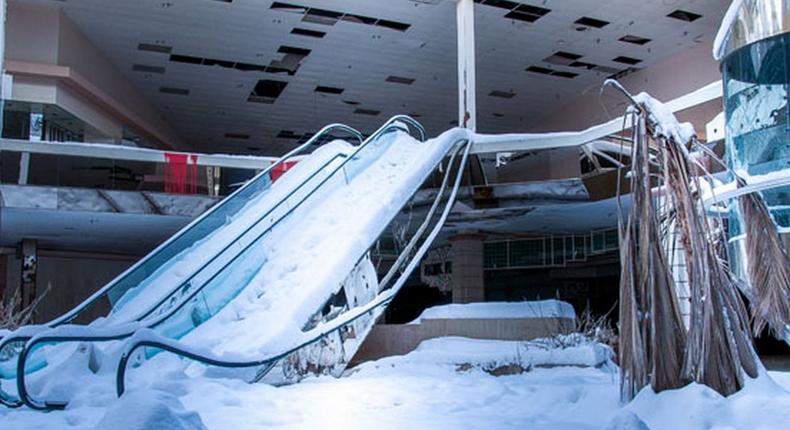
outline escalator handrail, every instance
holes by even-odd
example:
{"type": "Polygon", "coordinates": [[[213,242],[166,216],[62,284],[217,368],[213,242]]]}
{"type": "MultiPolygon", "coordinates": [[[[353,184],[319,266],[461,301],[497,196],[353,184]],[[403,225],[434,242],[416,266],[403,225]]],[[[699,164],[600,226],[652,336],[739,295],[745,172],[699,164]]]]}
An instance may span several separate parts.
{"type": "MultiPolygon", "coordinates": [[[[209,283],[259,239],[297,208],[337,173],[341,171],[349,161],[353,160],[360,151],[386,133],[400,129],[402,123],[410,126],[416,130],[424,142],[424,129],[416,120],[404,115],[398,115],[393,117],[372,134],[350,154],[309,193],[304,197],[274,224],[259,235],[201,285],[197,287],[167,312],[146,322],[145,327],[141,324],[131,324],[126,331],[122,327],[107,331],[106,334],[91,334],[86,331],[86,335],[67,335],[40,333],[30,337],[18,358],[17,367],[17,385],[19,400],[30,408],[38,410],[45,410],[58,409],[66,406],[55,402],[42,402],[35,399],[30,395],[26,385],[25,369],[27,358],[37,344],[41,343],[62,342],[84,342],[89,341],[102,342],[120,340],[131,337],[138,330],[144,328],[155,328],[177,312],[202,291],[203,287],[209,283]]],[[[287,200],[297,190],[293,190],[283,201],[287,200]]],[[[93,329],[91,333],[102,333],[93,329]]],[[[297,189],[306,184],[303,182],[297,189]]]]}
{"type": "MultiPolygon", "coordinates": [[[[119,275],[83,302],[59,317],[45,324],[24,326],[14,331],[8,331],[0,340],[0,352],[10,343],[21,342],[27,342],[37,334],[70,322],[80,314],[83,310],[97,301],[126,276],[140,266],[148,261],[168,245],[180,237],[197,224],[220,208],[234,196],[264,177],[274,169],[301,153],[333,131],[342,131],[351,135],[359,141],[359,147],[365,140],[359,131],[343,124],[335,123],[326,126],[321,129],[306,142],[287,153],[217,204],[199,216],[131,267],[119,275]]],[[[184,283],[182,282],[154,306],[133,320],[139,320],[147,316],[173,296],[184,283]]],[[[23,403],[17,399],[12,399],[0,389],[0,404],[12,408],[21,407],[23,403]]],[[[190,279],[218,256],[227,250],[227,245],[213,257],[209,262],[197,269],[190,275],[190,279]]],[[[249,228],[237,236],[237,238],[249,231],[249,228]]],[[[283,201],[275,203],[274,208],[279,206],[283,201]]],[[[306,180],[310,181],[315,174],[306,180]]],[[[292,193],[284,198],[291,197],[292,193]]],[[[301,187],[303,183],[296,187],[301,187]]]]}
{"type": "Polygon", "coordinates": [[[72,321],[85,309],[103,296],[121,280],[130,273],[148,261],[159,253],[166,247],[182,236],[194,226],[222,207],[236,195],[253,184],[259,179],[270,173],[274,169],[311,146],[319,139],[333,131],[343,131],[349,133],[361,143],[364,140],[360,132],[344,124],[334,123],[323,128],[303,144],[289,152],[267,167],[261,172],[218,203],[207,210],[157,247],[140,260],[112,280],[77,306],[51,321],[41,325],[45,327],[52,327],[72,321]]]}
{"type": "MultiPolygon", "coordinates": [[[[440,217],[428,237],[420,246],[401,275],[391,288],[382,290],[374,300],[363,306],[348,311],[344,318],[332,322],[330,327],[296,346],[274,355],[261,359],[232,361],[191,350],[179,343],[158,338],[145,338],[129,343],[120,358],[116,375],[116,392],[119,398],[124,392],[129,360],[137,349],[145,347],[156,348],[207,365],[230,368],[244,368],[264,366],[272,368],[274,363],[303,348],[319,341],[335,331],[339,330],[360,318],[389,303],[395,296],[437,236],[449,215],[461,184],[465,165],[472,145],[469,139],[459,139],[453,146],[463,143],[464,151],[450,196],[440,217]]],[[[444,194],[445,186],[452,166],[452,158],[441,188],[425,220],[398,258],[398,262],[403,262],[401,257],[411,252],[430,221],[444,194]]],[[[394,265],[383,280],[389,280],[398,266],[394,265]]],[[[455,158],[456,151],[451,157],[455,158]]]]}

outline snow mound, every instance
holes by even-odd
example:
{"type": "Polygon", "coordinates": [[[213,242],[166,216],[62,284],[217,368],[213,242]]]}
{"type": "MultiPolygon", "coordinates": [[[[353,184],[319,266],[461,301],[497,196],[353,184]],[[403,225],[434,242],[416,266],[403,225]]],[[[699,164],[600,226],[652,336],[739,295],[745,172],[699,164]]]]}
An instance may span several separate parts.
{"type": "Polygon", "coordinates": [[[635,413],[628,411],[622,411],[615,415],[606,427],[606,430],[651,430],[635,413]]]}
{"type": "Polygon", "coordinates": [[[505,302],[486,302],[462,304],[451,304],[432,307],[427,309],[416,319],[409,324],[417,324],[424,320],[437,319],[520,319],[543,318],[563,318],[576,319],[574,308],[568,303],[558,300],[544,300],[542,301],[505,302]]]}
{"type": "Polygon", "coordinates": [[[420,343],[416,350],[404,356],[385,358],[371,363],[394,362],[418,365],[468,365],[485,368],[513,364],[519,365],[523,368],[564,366],[599,367],[609,362],[613,355],[612,350],[604,345],[587,340],[577,335],[566,335],[553,338],[543,338],[530,341],[517,341],[487,340],[458,337],[443,337],[426,340],[420,343]]]}
{"type": "Polygon", "coordinates": [[[744,388],[738,392],[727,397],[722,396],[710,388],[700,384],[692,383],[680,389],[663,391],[658,394],[648,387],[642,390],[625,409],[634,412],[653,429],[710,429],[714,428],[751,429],[779,429],[788,427],[779,423],[790,423],[790,394],[763,372],[757,379],[748,380],[744,388]]]}
{"type": "Polygon", "coordinates": [[[202,430],[206,429],[199,415],[195,412],[187,411],[176,397],[169,393],[156,390],[140,390],[128,393],[110,407],[95,428],[97,430],[106,430],[110,429],[121,430],[202,430]]]}

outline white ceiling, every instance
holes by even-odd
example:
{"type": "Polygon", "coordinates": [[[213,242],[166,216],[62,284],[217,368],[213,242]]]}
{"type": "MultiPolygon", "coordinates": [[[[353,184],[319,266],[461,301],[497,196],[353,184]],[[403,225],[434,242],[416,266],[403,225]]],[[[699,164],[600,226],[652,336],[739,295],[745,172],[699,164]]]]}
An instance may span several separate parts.
{"type": "MultiPolygon", "coordinates": [[[[416,114],[432,135],[447,129],[456,118],[455,0],[294,0],[287,3],[390,20],[410,24],[406,32],[341,20],[331,25],[303,22],[303,14],[271,9],[272,0],[24,0],[30,3],[57,4],[142,92],[194,149],[210,152],[250,152],[247,148],[261,148],[257,154],[280,154],[293,147],[297,140],[276,138],[283,129],[301,135],[338,120],[369,133],[390,116],[399,113],[416,114]],[[277,49],[282,45],[312,50],[294,76],[172,62],[169,54],[138,50],[139,43],[171,46],[173,54],[265,65],[282,58],[277,49]],[[288,85],[273,104],[250,103],[246,100],[260,78],[287,81],[288,85]],[[294,27],[327,33],[320,39],[290,33],[294,27]],[[131,70],[134,64],[165,68],[164,73],[146,73],[131,70]],[[318,85],[345,89],[341,95],[316,93],[318,85]],[[415,79],[412,85],[385,82],[390,75],[415,79]],[[190,95],[162,94],[159,87],[187,89],[190,95]],[[380,111],[378,117],[352,113],[356,108],[380,111]],[[225,138],[226,133],[250,135],[248,140],[225,138]],[[351,106],[343,101],[359,102],[351,106]]],[[[519,2],[552,10],[533,23],[507,19],[505,9],[476,4],[478,83],[478,130],[484,132],[512,132],[525,130],[540,117],[567,104],[587,90],[597,87],[610,73],[551,64],[541,61],[558,50],[583,55],[578,61],[621,70],[629,66],[613,61],[619,55],[643,60],[635,67],[646,67],[674,53],[700,43],[710,44],[728,0],[523,0],[519,2]],[[606,27],[577,31],[574,21],[584,16],[610,22],[606,27]],[[527,72],[530,65],[579,74],[572,79],[527,72]],[[665,16],[678,8],[703,16],[690,23],[665,16]],[[617,40],[628,34],[653,39],[643,46],[617,40]],[[512,98],[491,97],[491,90],[516,93],[512,98]]]]}

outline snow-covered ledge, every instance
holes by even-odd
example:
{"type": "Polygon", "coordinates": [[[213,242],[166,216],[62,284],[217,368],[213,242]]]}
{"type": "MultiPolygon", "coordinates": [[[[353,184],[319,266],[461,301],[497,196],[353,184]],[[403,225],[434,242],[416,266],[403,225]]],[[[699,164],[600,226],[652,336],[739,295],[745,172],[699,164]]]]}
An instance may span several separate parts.
{"type": "Polygon", "coordinates": [[[542,301],[504,302],[489,302],[442,305],[426,309],[418,318],[407,324],[379,324],[375,326],[352,361],[357,363],[389,356],[406,354],[414,350],[425,340],[448,336],[478,339],[524,341],[572,332],[576,323],[576,315],[572,305],[559,300],[544,300],[542,301]]]}

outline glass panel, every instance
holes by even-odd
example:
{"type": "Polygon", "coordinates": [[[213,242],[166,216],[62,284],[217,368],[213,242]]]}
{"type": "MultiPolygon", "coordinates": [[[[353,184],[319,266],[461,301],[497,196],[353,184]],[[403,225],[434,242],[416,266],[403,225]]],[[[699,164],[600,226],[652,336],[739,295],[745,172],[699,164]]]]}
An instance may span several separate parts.
{"type": "Polygon", "coordinates": [[[542,239],[527,239],[514,241],[510,242],[510,267],[522,267],[541,266],[545,264],[545,241],[542,239]]]}
{"type": "Polygon", "coordinates": [[[484,268],[503,268],[508,266],[508,258],[507,254],[508,242],[489,242],[484,244],[484,268]]]}
{"type": "Polygon", "coordinates": [[[552,259],[553,265],[558,266],[565,266],[565,240],[561,237],[554,237],[552,240],[553,244],[553,248],[552,259]]]}
{"type": "MultiPolygon", "coordinates": [[[[726,141],[727,159],[733,169],[741,175],[764,175],[790,168],[790,108],[787,98],[790,80],[790,33],[759,41],[741,48],[724,59],[722,70],[724,81],[725,112],[727,133],[726,141]]],[[[743,221],[736,201],[731,201],[728,222],[728,232],[730,239],[728,250],[732,266],[736,274],[743,275],[745,266],[745,256],[743,234],[743,221]]],[[[781,227],[790,227],[790,187],[785,186],[761,191],[776,223],[781,227]]]]}

